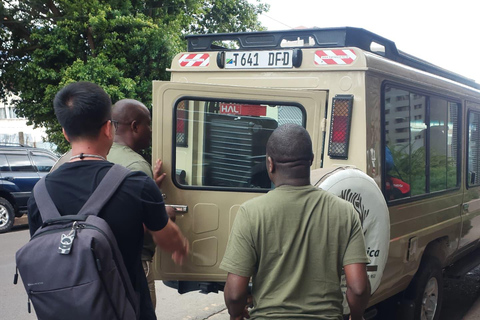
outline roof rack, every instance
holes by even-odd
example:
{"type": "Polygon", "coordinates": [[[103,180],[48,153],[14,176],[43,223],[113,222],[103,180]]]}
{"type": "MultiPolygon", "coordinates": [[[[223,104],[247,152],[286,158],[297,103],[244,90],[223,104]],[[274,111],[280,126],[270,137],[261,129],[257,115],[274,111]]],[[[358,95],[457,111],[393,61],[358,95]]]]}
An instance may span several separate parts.
{"type": "Polygon", "coordinates": [[[0,146],[3,147],[28,147],[24,145],[19,143],[4,142],[0,142],[0,146]]]}
{"type": "Polygon", "coordinates": [[[477,84],[474,80],[442,68],[423,60],[398,50],[394,42],[362,28],[345,27],[337,28],[296,29],[281,31],[268,31],[237,33],[209,34],[203,35],[187,35],[188,47],[189,52],[211,51],[248,50],[262,50],[285,49],[281,42],[303,39],[308,45],[292,45],[288,48],[322,48],[345,47],[357,47],[366,51],[381,55],[388,59],[458,82],[480,90],[480,84],[477,84]],[[222,41],[231,41],[236,43],[239,48],[233,49],[218,44],[222,41]],[[382,47],[381,51],[372,49],[372,44],[382,47]],[[312,45],[310,39],[315,39],[312,45]]]}

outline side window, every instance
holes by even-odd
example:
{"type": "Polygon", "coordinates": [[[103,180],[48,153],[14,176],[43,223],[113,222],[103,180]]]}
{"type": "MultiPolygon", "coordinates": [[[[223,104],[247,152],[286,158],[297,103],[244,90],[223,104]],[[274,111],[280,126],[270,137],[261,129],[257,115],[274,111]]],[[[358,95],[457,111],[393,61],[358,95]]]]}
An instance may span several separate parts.
{"type": "Polygon", "coordinates": [[[474,112],[469,112],[468,117],[468,153],[467,157],[468,161],[468,186],[476,185],[480,184],[480,180],[479,176],[480,170],[480,126],[480,113],[474,112]]]}
{"type": "Polygon", "coordinates": [[[175,106],[175,158],[176,180],[177,184],[189,187],[194,187],[240,189],[271,189],[271,184],[266,170],[265,157],[266,143],[272,132],[279,126],[285,123],[295,123],[304,126],[305,120],[304,110],[301,106],[289,105],[276,105],[260,102],[249,102],[194,99],[190,98],[186,100],[179,100],[175,106]]]}
{"type": "Polygon", "coordinates": [[[11,171],[18,172],[35,172],[35,169],[32,164],[30,160],[26,154],[6,154],[6,157],[11,169],[11,171]]]}
{"type": "Polygon", "coordinates": [[[455,187],[457,184],[457,180],[458,124],[457,120],[459,107],[457,103],[446,102],[446,100],[433,97],[430,100],[430,188],[430,192],[440,191],[455,187]]]}
{"type": "Polygon", "coordinates": [[[385,91],[385,123],[389,124],[385,126],[386,180],[386,191],[389,199],[395,199],[409,197],[413,191],[418,194],[424,192],[425,180],[425,130],[426,126],[425,121],[425,96],[411,94],[406,90],[387,87],[389,89],[385,91]]]}
{"type": "Polygon", "coordinates": [[[460,108],[459,104],[439,97],[416,93],[408,90],[387,86],[384,93],[385,137],[385,188],[387,199],[392,200],[411,197],[454,188],[458,185],[458,164],[457,160],[459,136],[458,131],[459,112],[460,108]]]}
{"type": "Polygon", "coordinates": [[[460,180],[459,171],[459,159],[458,155],[461,150],[461,135],[459,125],[460,120],[460,116],[461,104],[453,102],[449,102],[448,107],[447,147],[446,159],[447,163],[447,189],[454,188],[459,186],[460,180]]]}
{"type": "Polygon", "coordinates": [[[426,110],[426,97],[422,95],[410,93],[410,116],[411,114],[410,124],[405,124],[410,126],[410,137],[409,141],[410,165],[409,180],[411,188],[411,194],[412,196],[426,193],[426,141],[427,137],[426,110]]]}
{"type": "Polygon", "coordinates": [[[51,157],[46,154],[41,153],[37,152],[33,152],[31,153],[32,159],[39,172],[46,172],[48,173],[56,161],[51,157]]]}

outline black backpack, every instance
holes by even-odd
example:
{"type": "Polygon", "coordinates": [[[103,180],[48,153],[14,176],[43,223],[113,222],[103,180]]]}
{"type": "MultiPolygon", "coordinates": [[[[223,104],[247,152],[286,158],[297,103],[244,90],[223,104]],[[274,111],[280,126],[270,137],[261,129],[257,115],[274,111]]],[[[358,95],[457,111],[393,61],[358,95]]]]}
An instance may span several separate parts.
{"type": "MultiPolygon", "coordinates": [[[[92,319],[136,319],[139,314],[138,310],[139,300],[133,289],[114,235],[106,221],[97,216],[130,171],[119,165],[114,165],[104,177],[94,192],[77,215],[61,216],[47,191],[44,178],[37,183],[34,189],[34,196],[43,221],[42,227],[37,230],[29,242],[16,252],[16,263],[29,298],[28,307],[30,313],[30,301],[32,301],[38,318],[50,320],[61,319],[77,320],[92,319]]],[[[14,283],[18,281],[18,273],[16,273],[14,283]]]]}

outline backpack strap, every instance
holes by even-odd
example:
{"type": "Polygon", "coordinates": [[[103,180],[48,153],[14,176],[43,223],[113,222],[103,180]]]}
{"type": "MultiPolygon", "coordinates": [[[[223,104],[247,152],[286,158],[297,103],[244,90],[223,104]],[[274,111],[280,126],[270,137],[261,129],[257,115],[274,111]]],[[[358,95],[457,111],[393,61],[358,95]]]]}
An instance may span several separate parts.
{"type": "Polygon", "coordinates": [[[107,173],[101,181],[93,193],[86,202],[83,206],[78,213],[78,215],[98,215],[100,211],[104,206],[107,203],[128,174],[132,171],[118,164],[115,164],[107,173]]]}
{"type": "MultiPolygon", "coordinates": [[[[93,193],[78,213],[78,214],[91,215],[97,215],[103,207],[109,200],[114,193],[125,178],[130,172],[130,170],[116,163],[107,173],[97,187],[93,193]]],[[[59,212],[47,190],[45,182],[45,177],[44,177],[38,181],[33,190],[34,197],[42,219],[44,221],[60,218],[61,216],[59,212]]]]}
{"type": "Polygon", "coordinates": [[[61,216],[46,188],[45,180],[46,176],[43,176],[35,185],[33,191],[34,198],[42,219],[42,221],[59,218],[61,216]]]}

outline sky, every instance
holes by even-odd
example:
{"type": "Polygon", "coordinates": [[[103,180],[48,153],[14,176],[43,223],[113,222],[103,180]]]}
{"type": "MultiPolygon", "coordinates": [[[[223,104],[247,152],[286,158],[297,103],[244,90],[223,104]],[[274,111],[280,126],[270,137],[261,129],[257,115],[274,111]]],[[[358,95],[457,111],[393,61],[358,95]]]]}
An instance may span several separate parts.
{"type": "MultiPolygon", "coordinates": [[[[474,80],[480,84],[480,20],[476,2],[471,0],[458,0],[454,1],[438,0],[404,0],[397,2],[386,0],[344,0],[340,1],[308,0],[260,0],[270,5],[270,10],[259,18],[263,25],[270,30],[286,30],[298,27],[318,28],[335,27],[352,27],[363,28],[395,42],[397,49],[451,71],[474,80]]],[[[247,0],[253,4],[258,0],[247,0]]]]}

